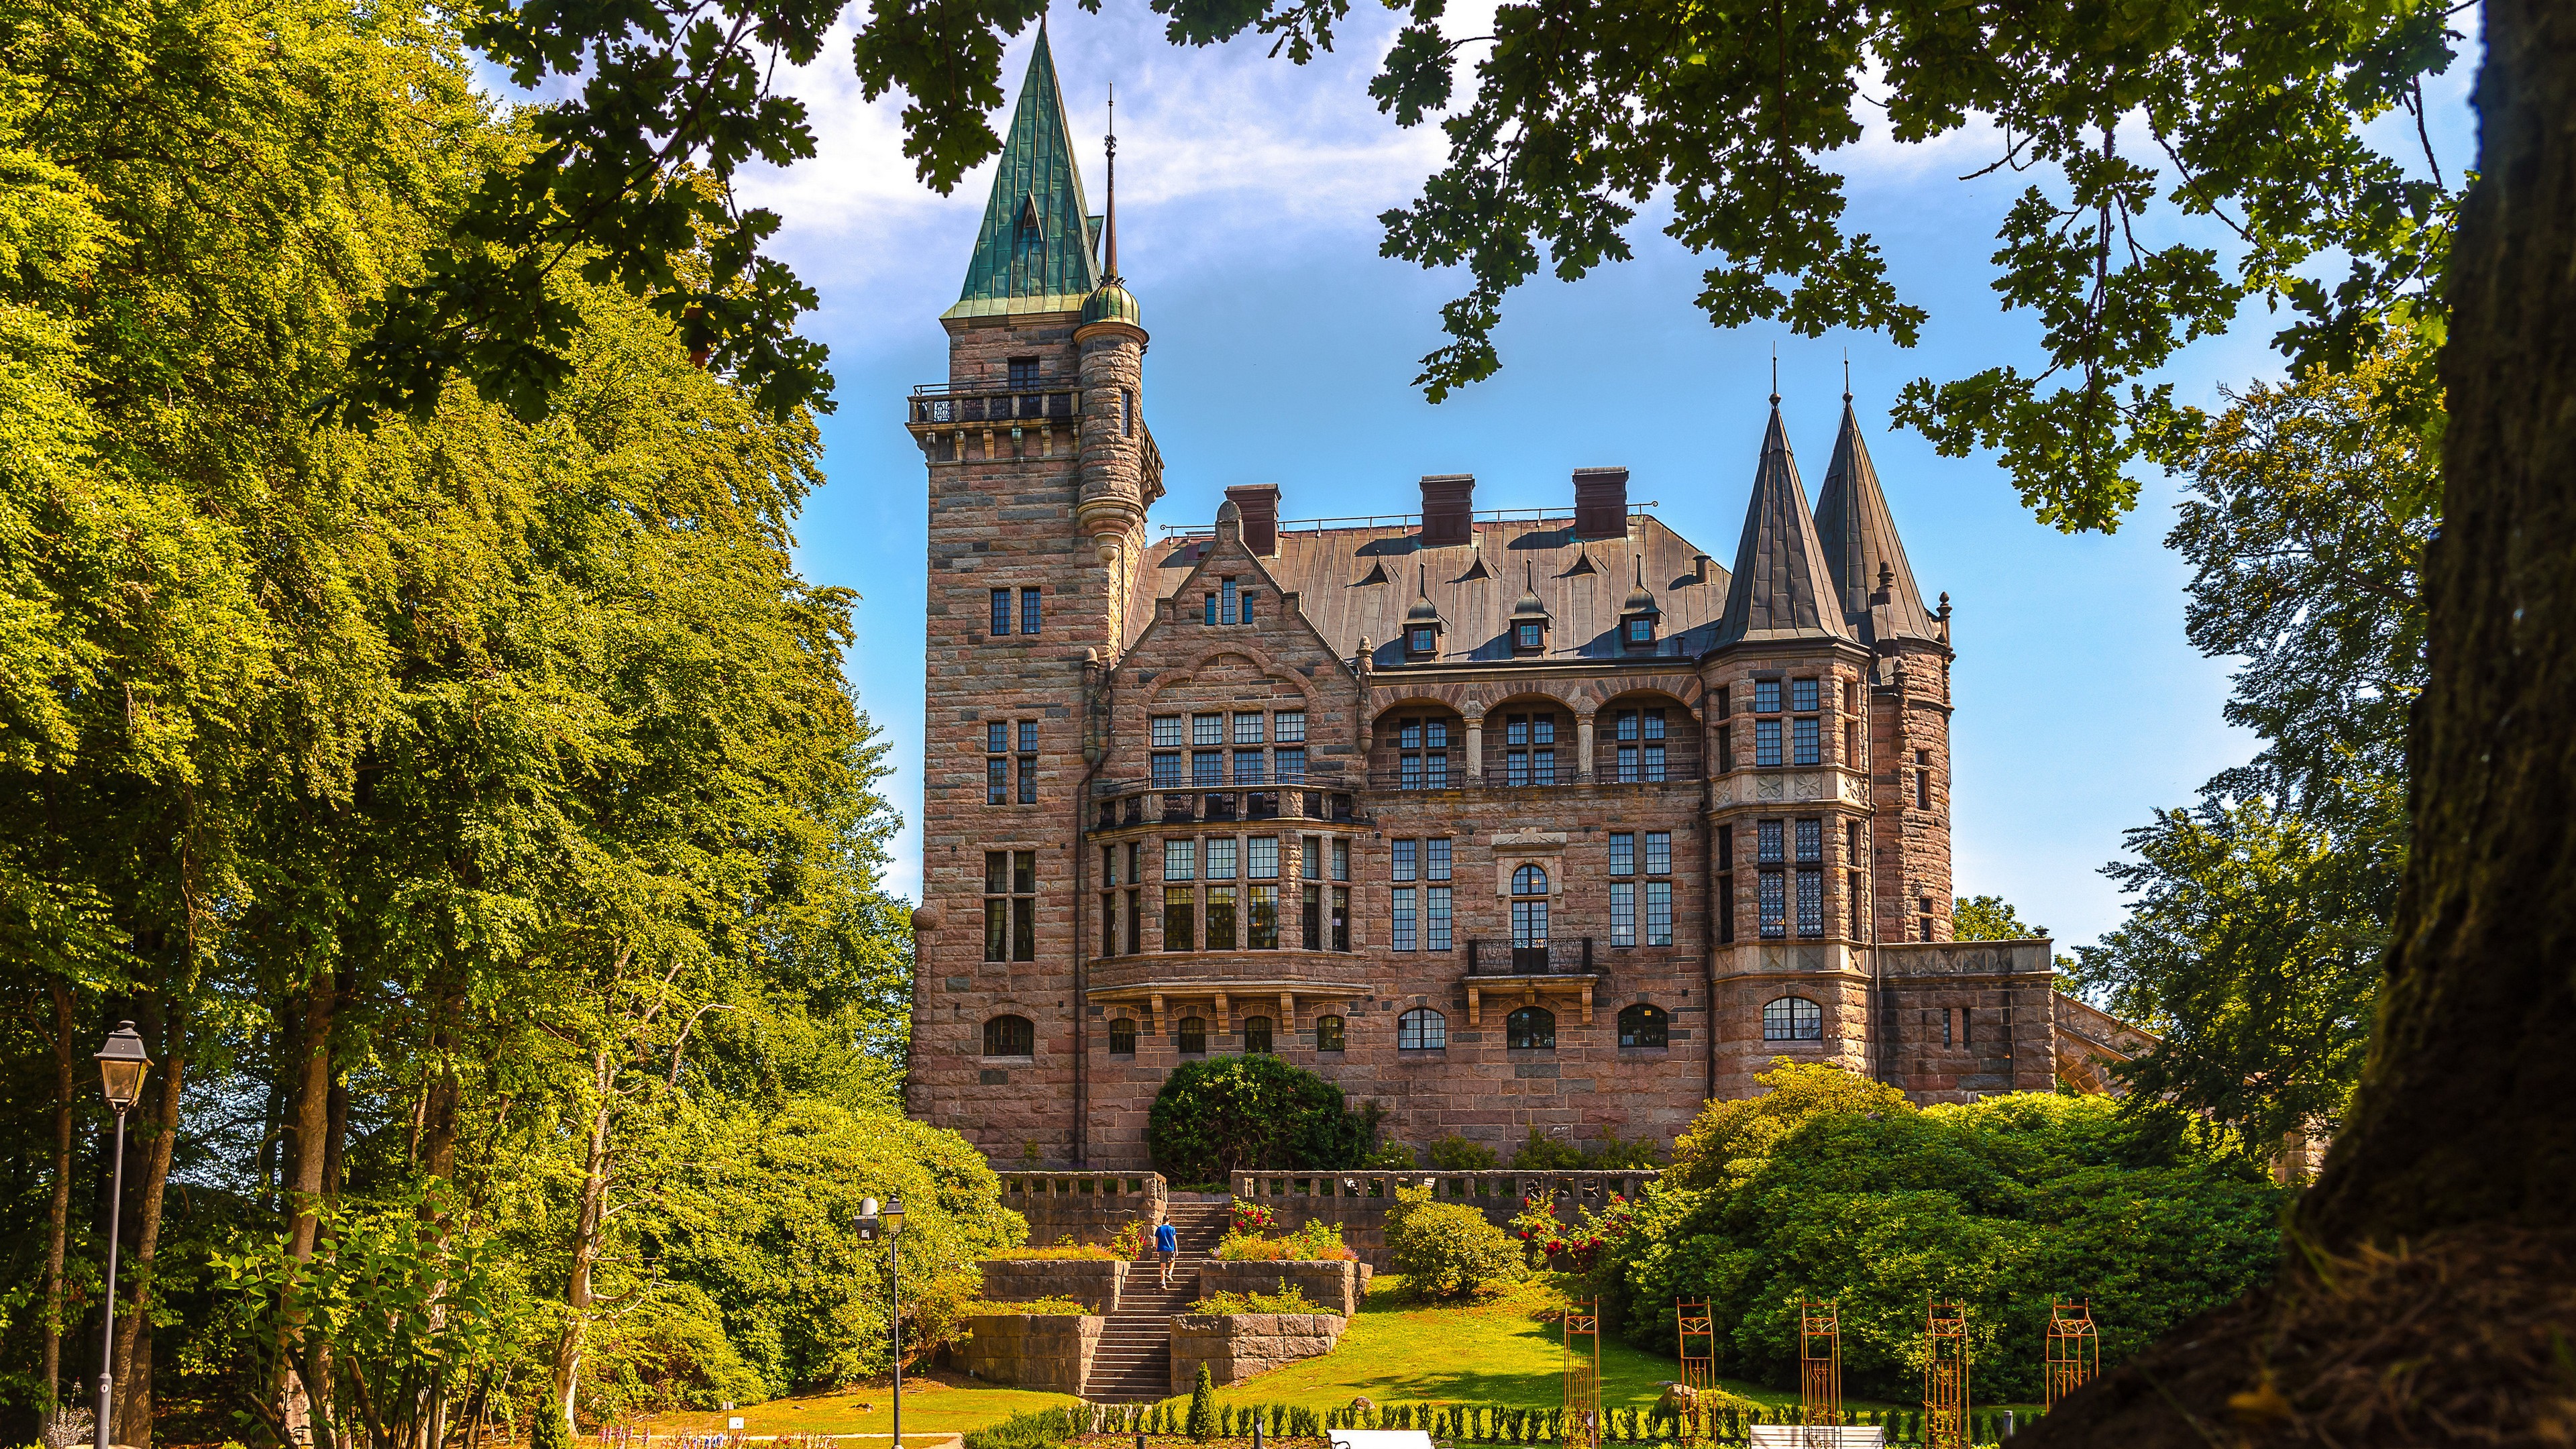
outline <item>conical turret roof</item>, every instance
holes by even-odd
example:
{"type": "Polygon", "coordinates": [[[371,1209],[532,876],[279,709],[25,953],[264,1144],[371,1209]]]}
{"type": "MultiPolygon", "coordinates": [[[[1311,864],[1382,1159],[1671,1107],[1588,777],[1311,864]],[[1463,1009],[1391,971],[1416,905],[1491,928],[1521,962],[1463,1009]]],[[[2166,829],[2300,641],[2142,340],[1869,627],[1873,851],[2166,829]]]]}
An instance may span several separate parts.
{"type": "Polygon", "coordinates": [[[1743,642],[1803,638],[1850,638],[1852,633],[1844,621],[1774,396],[1752,495],[1716,642],[1719,647],[1743,642]]]}
{"type": "Polygon", "coordinates": [[[1863,438],[1848,394],[1829,471],[1815,508],[1815,525],[1845,618],[1860,640],[1874,644],[1894,637],[1939,642],[1937,627],[1924,605],[1863,438]],[[1882,574],[1888,578],[1887,598],[1876,599],[1882,574]]]}
{"type": "Polygon", "coordinates": [[[944,315],[954,317],[1029,311],[1076,311],[1098,288],[1102,280],[1078,164],[1043,21],[1007,132],[959,302],[944,315]]]}

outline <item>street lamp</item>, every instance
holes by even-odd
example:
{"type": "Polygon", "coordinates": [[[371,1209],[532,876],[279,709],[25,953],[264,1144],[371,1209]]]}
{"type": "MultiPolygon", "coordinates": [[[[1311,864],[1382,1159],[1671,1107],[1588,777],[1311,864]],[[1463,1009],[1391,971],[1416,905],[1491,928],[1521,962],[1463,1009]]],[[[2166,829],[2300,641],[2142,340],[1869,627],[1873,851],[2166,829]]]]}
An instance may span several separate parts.
{"type": "Polygon", "coordinates": [[[126,1112],[138,1099],[150,1061],[132,1020],[125,1020],[109,1037],[95,1058],[101,1070],[104,1097],[116,1111],[116,1138],[102,1318],[102,1354],[94,1428],[96,1449],[110,1449],[113,1382],[114,1315],[122,1191],[122,1163],[126,1112]]]}
{"type": "Polygon", "coordinates": [[[899,1197],[889,1197],[881,1213],[876,1198],[866,1197],[862,1200],[859,1236],[862,1241],[874,1241],[881,1235],[888,1249],[891,1289],[890,1312],[892,1355],[892,1449],[903,1449],[901,1426],[901,1338],[899,1249],[896,1242],[904,1223],[905,1214],[899,1197]]]}

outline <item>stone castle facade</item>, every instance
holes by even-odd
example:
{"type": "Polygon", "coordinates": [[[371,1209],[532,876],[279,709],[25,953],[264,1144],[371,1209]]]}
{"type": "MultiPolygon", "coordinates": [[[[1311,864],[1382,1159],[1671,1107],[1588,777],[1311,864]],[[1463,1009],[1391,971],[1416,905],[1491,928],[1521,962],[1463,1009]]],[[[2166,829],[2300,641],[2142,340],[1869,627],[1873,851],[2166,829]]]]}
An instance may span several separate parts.
{"type": "Polygon", "coordinates": [[[2053,992],[2050,942],[1952,942],[1950,604],[1924,604],[1849,402],[1812,512],[1775,404],[1734,553],[1717,557],[1630,505],[1624,468],[1576,468],[1564,506],[1479,514],[1470,475],[1423,477],[1418,515],[1311,523],[1283,520],[1277,487],[1231,488],[1211,527],[1148,531],[1164,468],[1147,424],[1142,311],[1116,274],[1115,214],[1091,216],[1042,31],[949,331],[950,375],[906,399],[908,426],[927,459],[930,508],[923,890],[909,1094],[914,1114],[968,1135],[999,1163],[1144,1168],[1148,1107],[1172,1068],[1207,1053],[1273,1052],[1387,1108],[1389,1136],[1418,1147],[1455,1133],[1507,1152],[1533,1128],[1574,1143],[1608,1132],[1670,1140],[1708,1099],[1750,1094],[1773,1058],[1833,1063],[1892,1082],[1926,1103],[2097,1078],[2124,1029],[2053,992]]]}

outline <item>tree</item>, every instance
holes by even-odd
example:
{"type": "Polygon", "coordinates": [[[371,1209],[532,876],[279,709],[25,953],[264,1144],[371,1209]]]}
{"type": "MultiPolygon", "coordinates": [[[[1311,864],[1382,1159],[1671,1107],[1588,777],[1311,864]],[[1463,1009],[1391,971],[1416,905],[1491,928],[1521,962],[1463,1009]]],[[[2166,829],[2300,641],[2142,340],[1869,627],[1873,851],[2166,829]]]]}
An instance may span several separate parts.
{"type": "Polygon", "coordinates": [[[2014,908],[1999,896],[1982,895],[1955,899],[1952,922],[1954,939],[1963,941],[2035,939],[2050,936],[2046,927],[2030,925],[2020,920],[2014,908]]]}
{"type": "Polygon", "coordinates": [[[2105,868],[2136,899],[2128,920],[2094,945],[2077,947],[2074,982],[2102,994],[2111,1010],[2163,1037],[2154,1050],[2120,1068],[2138,1104],[2175,1103],[2205,1113],[2234,1131],[2243,1150],[2266,1155],[2291,1131],[2334,1132],[2361,1072],[2395,882],[2372,859],[2259,798],[2233,802],[2213,795],[2194,810],[2160,811],[2154,824],[2127,833],[2126,845],[2139,859],[2105,868]]]}

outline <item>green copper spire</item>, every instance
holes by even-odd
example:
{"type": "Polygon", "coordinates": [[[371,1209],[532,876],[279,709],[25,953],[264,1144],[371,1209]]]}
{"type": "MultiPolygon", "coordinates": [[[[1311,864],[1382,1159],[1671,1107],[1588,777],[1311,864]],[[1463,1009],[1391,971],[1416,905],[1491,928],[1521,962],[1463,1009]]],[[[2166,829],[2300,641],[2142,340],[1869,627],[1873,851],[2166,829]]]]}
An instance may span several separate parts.
{"type": "Polygon", "coordinates": [[[944,315],[950,317],[1077,310],[1101,282],[1101,269],[1094,250],[1085,197],[1043,21],[1009,128],[959,302],[944,315]]]}

